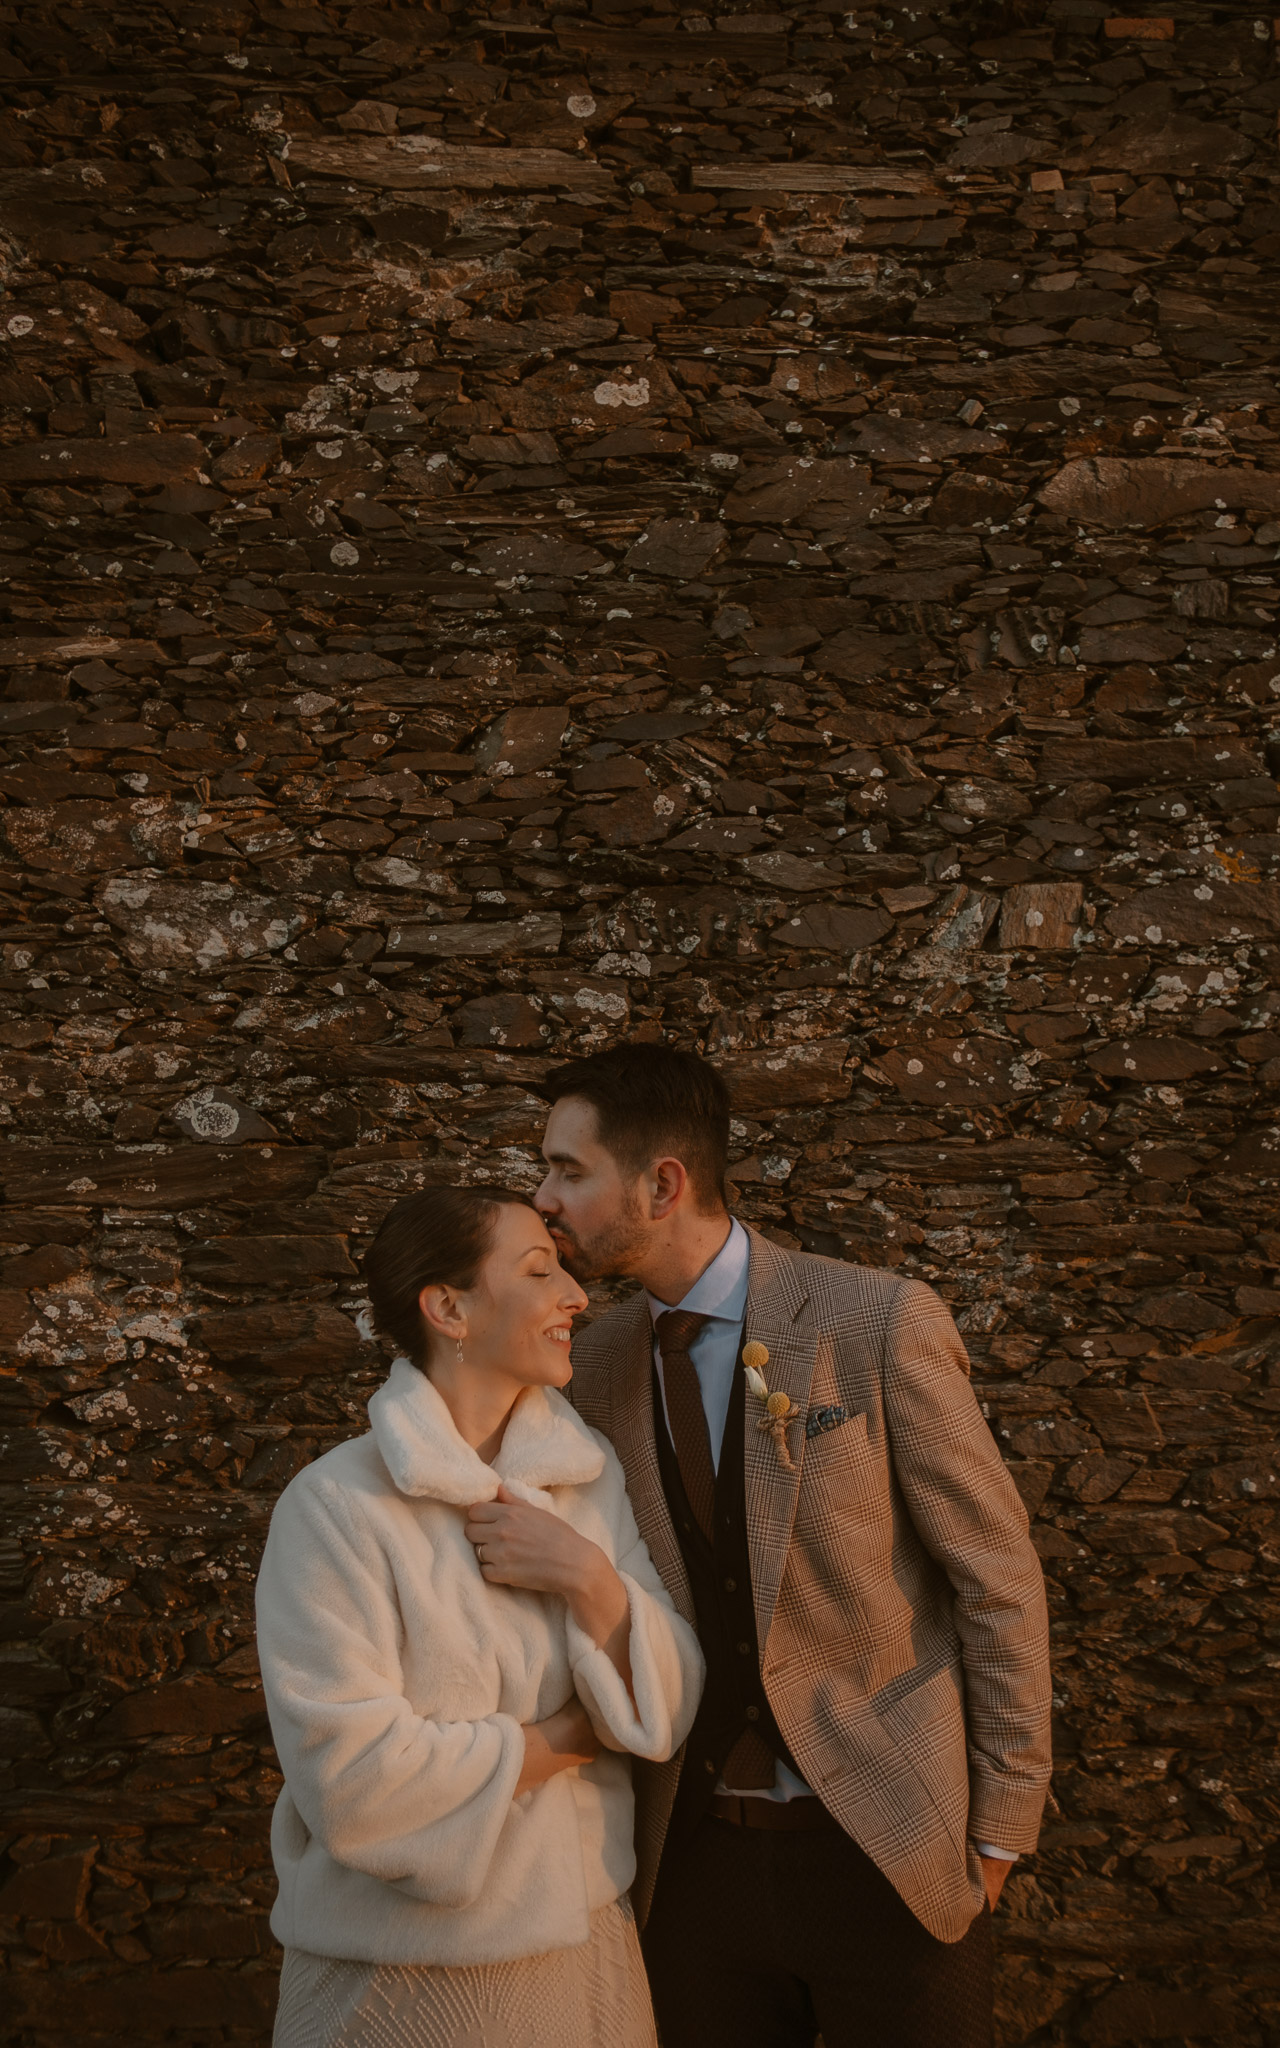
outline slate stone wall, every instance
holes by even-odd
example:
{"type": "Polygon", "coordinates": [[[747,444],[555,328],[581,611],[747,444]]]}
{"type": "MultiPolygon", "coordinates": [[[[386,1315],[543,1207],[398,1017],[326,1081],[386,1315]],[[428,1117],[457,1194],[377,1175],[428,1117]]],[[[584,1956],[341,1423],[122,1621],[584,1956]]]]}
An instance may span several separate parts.
{"type": "Polygon", "coordinates": [[[267,1826],[276,1780],[251,1647],[251,1579],[272,1502],[292,1472],[359,1426],[381,1362],[358,1332],[360,1247],[399,1192],[459,1176],[533,1183],[545,1062],[628,1034],[701,1047],[733,1078],[738,1209],[782,1241],[923,1275],[954,1305],[993,1427],[1033,1511],[1055,1612],[1059,1766],[1042,1855],[1012,1878],[1002,1919],[1002,2043],[1274,2042],[1278,1506],[1274,1084],[1280,1076],[1276,565],[1280,543],[1275,24],[1207,0],[1122,20],[1101,0],[824,0],[717,18],[645,4],[187,5],[9,5],[0,203],[7,266],[0,464],[10,626],[4,643],[3,1228],[4,1925],[9,2041],[266,2043],[272,2002],[267,1826]]]}

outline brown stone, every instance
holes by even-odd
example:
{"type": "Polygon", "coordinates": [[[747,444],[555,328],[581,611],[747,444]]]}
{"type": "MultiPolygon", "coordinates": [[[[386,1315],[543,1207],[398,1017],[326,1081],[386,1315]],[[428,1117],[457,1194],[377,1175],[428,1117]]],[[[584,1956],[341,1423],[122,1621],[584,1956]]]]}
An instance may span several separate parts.
{"type": "Polygon", "coordinates": [[[110,1709],[101,1732],[110,1741],[128,1741],[155,1735],[195,1737],[224,1734],[258,1720],[265,1710],[260,1687],[236,1690],[207,1678],[176,1681],[123,1697],[110,1709]]]}
{"type": "Polygon", "coordinates": [[[1162,884],[1140,890],[1106,913],[1105,929],[1118,939],[1137,939],[1149,944],[1189,944],[1201,946],[1250,938],[1275,936],[1280,930],[1280,884],[1236,882],[1216,879],[1162,884]]]}
{"type": "Polygon", "coordinates": [[[953,1103],[998,1104],[1016,1101],[1019,1091],[1012,1070],[1016,1058],[1011,1048],[993,1040],[956,1038],[892,1050],[879,1056],[877,1063],[895,1090],[907,1101],[940,1108],[953,1103]]]}
{"type": "Polygon", "coordinates": [[[559,914],[530,913],[518,921],[506,920],[482,923],[423,926],[391,926],[386,946],[390,955],[420,955],[442,959],[458,959],[519,957],[535,954],[552,954],[559,950],[564,929],[559,914]]]}
{"type": "Polygon", "coordinates": [[[1216,1070],[1222,1063],[1207,1045],[1171,1036],[1145,1036],[1140,1038],[1117,1040],[1090,1054],[1087,1062],[1093,1070],[1110,1078],[1129,1080],[1146,1084],[1183,1082],[1199,1074],[1216,1070]]]}
{"type": "Polygon", "coordinates": [[[73,485],[88,482],[118,483],[146,489],[198,477],[206,457],[201,443],[187,433],[112,436],[96,440],[49,440],[17,442],[0,451],[0,482],[14,484],[73,485]]]}
{"type": "Polygon", "coordinates": [[[558,759],[568,723],[568,714],[558,707],[527,706],[508,709],[483,733],[475,749],[476,767],[488,774],[525,775],[558,759]]]}
{"type": "Polygon", "coordinates": [[[1046,783],[1068,783],[1086,780],[1086,773],[1117,786],[1146,782],[1174,784],[1214,782],[1257,773],[1262,763],[1254,748],[1234,737],[1225,735],[1219,739],[1081,740],[1055,740],[1047,743],[1040,755],[1039,776],[1046,783]]]}
{"type": "Polygon", "coordinates": [[[224,1089],[210,1086],[197,1090],[177,1105],[172,1112],[173,1121],[186,1137],[209,1143],[232,1144],[269,1140],[277,1135],[266,1120],[241,1100],[224,1089]]]}
{"type": "Polygon", "coordinates": [[[575,813],[571,823],[575,829],[588,831],[609,847],[629,847],[653,844],[665,839],[687,810],[688,800],[680,787],[659,790],[639,789],[631,791],[611,803],[575,813]]]}
{"type": "Polygon", "coordinates": [[[726,529],[717,523],[675,519],[660,520],[649,526],[624,557],[623,566],[638,573],[685,580],[700,576],[720,550],[726,538],[726,529]]]}
{"type": "Polygon", "coordinates": [[[458,1012],[459,1042],[464,1045],[541,1046],[547,1037],[547,1026],[528,998],[515,993],[479,998],[463,1005],[458,1012]]]}
{"type": "Polygon", "coordinates": [[[723,517],[733,523],[759,525],[800,523],[815,529],[864,521],[885,494],[871,484],[869,468],[852,461],[827,461],[805,456],[753,468],[730,492],[723,505],[723,517]]]}
{"type": "Polygon", "coordinates": [[[124,935],[125,951],[135,966],[189,972],[220,972],[235,961],[259,958],[282,949],[309,923],[308,913],[288,903],[275,901],[225,883],[167,882],[145,876],[123,875],[102,884],[96,897],[103,916],[124,935]]]}
{"type": "Polygon", "coordinates": [[[768,1047],[751,1054],[729,1054],[719,1062],[730,1091],[735,1114],[749,1116],[764,1110],[821,1104],[845,1099],[850,1091],[847,1042],[835,1039],[798,1045],[768,1047]]]}
{"type": "Polygon", "coordinates": [[[1039,489],[1039,502],[1058,514],[1093,525],[1148,528],[1169,522],[1206,507],[1255,506],[1273,512],[1280,509],[1280,476],[1156,457],[1142,458],[1085,457],[1071,461],[1039,489]]]}
{"type": "Polygon", "coordinates": [[[298,1377],[321,1373],[338,1374],[348,1367],[361,1341],[353,1323],[336,1309],[322,1305],[300,1309],[272,1306],[209,1312],[199,1319],[198,1340],[220,1364],[239,1371],[298,1377]]]}
{"type": "Polygon", "coordinates": [[[241,1289],[264,1287],[275,1292],[321,1280],[354,1278],[357,1272],[342,1237],[301,1235],[263,1236],[255,1232],[207,1240],[194,1246],[183,1263],[185,1273],[200,1284],[241,1289]]]}
{"type": "Polygon", "coordinates": [[[775,942],[792,949],[844,953],[856,953],[873,944],[893,928],[892,919],[882,911],[869,906],[815,903],[802,909],[773,929],[770,936],[775,942]]]}
{"type": "Polygon", "coordinates": [[[80,1917],[87,1898],[97,1846],[75,1846],[67,1844],[57,1848],[39,1861],[21,1863],[16,1872],[0,1888],[0,1914],[47,1920],[66,1920],[80,1917]]]}
{"type": "Polygon", "coordinates": [[[1253,156],[1253,144],[1237,129],[1184,117],[1174,119],[1158,113],[1119,123],[1089,148],[1067,160],[1075,168],[1126,170],[1141,173],[1220,175],[1253,156]]]}
{"type": "Polygon", "coordinates": [[[914,671],[928,658],[925,643],[916,636],[851,628],[826,640],[813,657],[815,667],[822,673],[851,681],[864,677],[914,671]]]}
{"type": "Polygon", "coordinates": [[[1061,949],[1072,945],[1077,932],[1084,891],[1081,884],[1066,882],[1015,886],[1004,893],[998,941],[1002,948],[1061,949]]]}
{"type": "Polygon", "coordinates": [[[320,1176],[322,1162],[318,1153],[303,1148],[248,1145],[231,1152],[196,1144],[167,1148],[139,1148],[133,1152],[111,1153],[84,1147],[27,1151],[5,1177],[6,1194],[10,1202],[85,1207],[124,1205],[146,1210],[179,1208],[219,1199],[286,1199],[308,1194],[320,1176]]]}
{"type": "Polygon", "coordinates": [[[978,455],[1001,452],[1005,444],[1000,436],[985,430],[934,419],[896,418],[871,415],[858,423],[853,435],[853,451],[879,462],[934,461],[951,457],[978,455]]]}

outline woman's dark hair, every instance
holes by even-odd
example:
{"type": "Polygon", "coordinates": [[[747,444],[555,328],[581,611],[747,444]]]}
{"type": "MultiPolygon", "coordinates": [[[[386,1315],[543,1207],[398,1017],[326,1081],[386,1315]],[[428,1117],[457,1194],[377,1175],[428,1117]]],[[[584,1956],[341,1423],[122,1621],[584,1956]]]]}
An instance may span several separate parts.
{"type": "Polygon", "coordinates": [[[679,1159],[686,1168],[696,1199],[704,1212],[723,1208],[730,1130],[730,1100],[725,1082],[715,1068],[694,1053],[659,1044],[626,1044],[559,1066],[547,1075],[539,1090],[552,1104],[566,1097],[582,1098],[595,1108],[599,1140],[627,1172],[637,1175],[655,1158],[665,1154],[679,1159]]]}
{"type": "Polygon", "coordinates": [[[527,1195],[504,1187],[432,1187],[397,1201],[385,1216],[364,1259],[363,1268],[378,1332],[424,1370],[428,1352],[427,1332],[418,1302],[423,1288],[441,1283],[464,1290],[474,1285],[483,1260],[491,1247],[498,1210],[504,1205],[534,1206],[527,1195]]]}

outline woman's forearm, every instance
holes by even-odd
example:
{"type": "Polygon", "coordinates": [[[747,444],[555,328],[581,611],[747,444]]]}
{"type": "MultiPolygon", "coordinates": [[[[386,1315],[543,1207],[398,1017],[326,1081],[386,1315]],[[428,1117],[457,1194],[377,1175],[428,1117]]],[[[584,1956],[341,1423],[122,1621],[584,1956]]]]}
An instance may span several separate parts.
{"type": "Polygon", "coordinates": [[[512,1798],[539,1787],[563,1770],[588,1763],[598,1754],[600,1745],[584,1709],[579,1701],[572,1699],[566,1706],[542,1722],[524,1726],[525,1758],[512,1798]]]}

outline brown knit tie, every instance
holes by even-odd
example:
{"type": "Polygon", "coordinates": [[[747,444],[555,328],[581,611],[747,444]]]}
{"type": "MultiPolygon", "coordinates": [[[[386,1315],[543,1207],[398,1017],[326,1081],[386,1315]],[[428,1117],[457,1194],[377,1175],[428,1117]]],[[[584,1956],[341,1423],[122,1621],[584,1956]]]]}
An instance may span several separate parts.
{"type": "MultiPolygon", "coordinates": [[[[656,1318],[655,1329],[663,1364],[663,1384],[672,1441],[688,1503],[705,1536],[712,1537],[716,1479],[701,1389],[689,1349],[708,1318],[693,1312],[668,1309],[656,1318]]],[[[748,1725],[735,1744],[724,1767],[723,1781],[731,1791],[766,1790],[775,1782],[775,1758],[754,1725],[748,1725]]]]}
{"type": "Polygon", "coordinates": [[[689,1349],[708,1319],[699,1313],[671,1309],[657,1316],[655,1328],[663,1365],[663,1384],[672,1441],[688,1503],[704,1535],[711,1539],[715,1489],[715,1473],[700,1385],[689,1349]]]}

